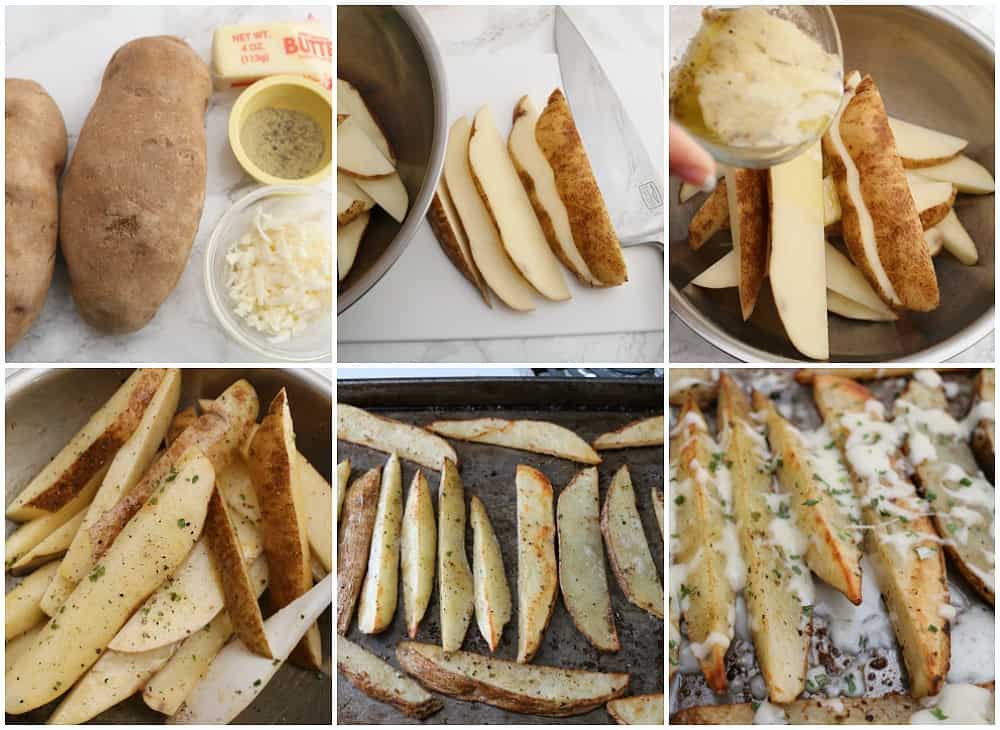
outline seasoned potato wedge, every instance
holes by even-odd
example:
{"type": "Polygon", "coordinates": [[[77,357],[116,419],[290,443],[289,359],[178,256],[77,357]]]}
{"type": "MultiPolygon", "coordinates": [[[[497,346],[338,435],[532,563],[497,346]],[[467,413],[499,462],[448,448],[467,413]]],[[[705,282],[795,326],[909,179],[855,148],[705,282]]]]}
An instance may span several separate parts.
{"type": "Polygon", "coordinates": [[[474,581],[467,557],[465,542],[466,513],[463,486],[457,468],[451,461],[446,459],[443,465],[438,496],[438,528],[437,567],[442,647],[446,652],[460,649],[474,612],[474,581]]]}
{"type": "Polygon", "coordinates": [[[16,662],[33,646],[42,630],[44,630],[46,624],[39,623],[26,632],[6,642],[4,650],[5,668],[5,672],[9,672],[16,662]]]}
{"type": "Polygon", "coordinates": [[[345,459],[337,465],[337,514],[336,516],[338,524],[340,517],[346,491],[351,472],[351,464],[349,459],[345,459]]]}
{"type": "Polygon", "coordinates": [[[579,472],[558,496],[557,515],[559,550],[559,583],[565,606],[576,627],[597,650],[614,653],[620,649],[607,581],[600,523],[600,503],[597,468],[591,467],[579,472]]]}
{"type": "Polygon", "coordinates": [[[481,633],[492,651],[496,650],[504,627],[510,619],[512,610],[511,595],[504,568],[500,546],[482,501],[474,495],[470,502],[470,520],[473,531],[473,568],[476,620],[481,633]]]}
{"type": "Polygon", "coordinates": [[[428,483],[419,469],[411,482],[406,501],[402,525],[400,549],[404,611],[409,638],[414,638],[428,606],[434,585],[437,543],[437,528],[428,483]]]}
{"type": "Polygon", "coordinates": [[[583,714],[623,694],[627,687],[630,675],[623,673],[602,673],[531,664],[521,664],[461,651],[447,652],[433,645],[404,641],[397,646],[396,654],[402,668],[428,688],[459,700],[482,702],[515,712],[550,717],[564,717],[583,714]]]}
{"type": "Polygon", "coordinates": [[[654,511],[662,537],[664,534],[663,514],[664,506],[664,496],[662,491],[654,487],[651,490],[651,499],[654,507],[654,511]]]}
{"type": "Polygon", "coordinates": [[[496,418],[481,418],[466,420],[439,420],[427,425],[428,429],[446,437],[550,455],[587,464],[598,464],[602,459],[592,447],[570,430],[551,422],[527,420],[511,420],[496,418]]]}
{"type": "Polygon", "coordinates": [[[981,467],[991,480],[995,480],[995,413],[994,409],[995,393],[995,369],[987,368],[980,371],[975,383],[975,395],[973,408],[976,408],[976,421],[972,434],[972,447],[981,467]]]}
{"type": "Polygon", "coordinates": [[[607,709],[610,715],[620,724],[663,725],[664,721],[664,694],[657,694],[637,695],[610,700],[607,704],[607,709]]]}
{"type": "Polygon", "coordinates": [[[602,511],[601,527],[613,571],[623,592],[632,604],[663,620],[664,596],[663,587],[656,570],[637,509],[633,487],[627,466],[623,466],[616,473],[608,490],[602,511]]]}
{"type": "Polygon", "coordinates": [[[518,663],[529,663],[540,647],[543,635],[554,609],[558,588],[558,571],[555,552],[555,533],[552,484],[539,470],[518,464],[516,472],[518,563],[518,663]]]}
{"type": "Polygon", "coordinates": [[[30,572],[39,566],[64,555],[70,545],[86,514],[86,510],[81,510],[68,521],[24,554],[11,566],[10,571],[13,575],[20,575],[30,572]]]}
{"type": "Polygon", "coordinates": [[[446,441],[422,428],[373,414],[351,405],[337,403],[337,438],[388,453],[396,453],[402,458],[434,470],[441,471],[445,458],[458,465],[458,458],[454,450],[446,441]]]}
{"type": "Polygon", "coordinates": [[[43,594],[58,571],[58,564],[52,563],[36,570],[25,578],[5,595],[5,641],[9,641],[27,632],[47,618],[40,605],[43,594]]]}
{"type": "MultiPolygon", "coordinates": [[[[874,380],[910,376],[919,368],[845,368],[836,370],[839,377],[857,380],[874,380]]],[[[818,369],[800,368],[795,375],[795,379],[799,382],[805,384],[813,383],[815,377],[830,373],[830,369],[818,369]]],[[[945,372],[962,368],[935,368],[940,372],[945,372]]]]}
{"type": "Polygon", "coordinates": [[[376,518],[381,477],[381,468],[373,468],[351,483],[346,492],[343,522],[338,533],[337,608],[337,630],[340,635],[346,635],[367,568],[370,543],[376,518]]]}
{"type": "Polygon", "coordinates": [[[885,422],[882,406],[867,389],[852,380],[824,373],[813,378],[814,398],[828,428],[837,440],[855,482],[855,490],[861,499],[864,520],[868,527],[865,534],[865,550],[874,568],[880,591],[885,601],[910,679],[910,692],[915,699],[937,694],[944,685],[950,658],[950,631],[943,607],[949,602],[943,554],[938,549],[936,532],[927,513],[928,509],[905,474],[893,427],[885,422]]]}
{"type": "Polygon", "coordinates": [[[369,551],[367,571],[359,598],[357,624],[360,631],[368,634],[381,633],[391,624],[397,607],[401,527],[403,506],[402,497],[401,469],[397,455],[392,453],[383,468],[381,489],[377,508],[372,542],[369,551]]]}
{"type": "Polygon", "coordinates": [[[701,368],[671,368],[669,375],[669,404],[682,407],[687,401],[689,396],[693,396],[696,404],[701,408],[705,408],[715,400],[718,390],[718,374],[709,369],[701,368]]]}
{"type": "Polygon", "coordinates": [[[442,703],[417,683],[393,667],[384,660],[351,641],[342,637],[337,640],[337,668],[351,683],[373,699],[392,705],[405,715],[419,719],[424,719],[441,709],[442,703]]]}
{"type": "Polygon", "coordinates": [[[329,483],[301,453],[296,452],[299,479],[298,486],[305,516],[307,537],[312,553],[318,557],[326,572],[332,572],[332,550],[333,528],[331,521],[332,507],[332,489],[329,483]]]}
{"type": "Polygon", "coordinates": [[[169,446],[184,430],[190,426],[197,420],[198,416],[196,409],[191,405],[175,413],[170,423],[164,438],[165,443],[169,446]]]}
{"type": "Polygon", "coordinates": [[[616,430],[601,435],[592,442],[593,448],[599,451],[604,450],[663,445],[665,438],[665,428],[664,417],[660,415],[631,422],[616,430]]]}
{"type": "Polygon", "coordinates": [[[92,477],[88,484],[69,501],[55,512],[34,519],[19,526],[5,541],[5,567],[10,568],[53,533],[79,514],[85,511],[97,492],[106,469],[106,467],[92,477]]]}
{"type": "Polygon", "coordinates": [[[6,515],[10,520],[23,521],[55,513],[80,493],[92,480],[94,476],[108,466],[118,451],[133,433],[166,374],[166,369],[137,369],[58,454],[24,488],[7,508],[6,515]]]}
{"type": "MultiPolygon", "coordinates": [[[[814,457],[802,434],[780,414],[768,398],[755,391],[754,407],[766,420],[770,445],[776,458],[777,476],[784,489],[794,495],[791,511],[800,530],[811,538],[806,553],[806,563],[814,573],[856,605],[861,603],[861,555],[860,532],[850,521],[850,514],[846,507],[855,499],[851,482],[842,483],[823,477],[814,457]]],[[[830,450],[836,446],[831,443],[823,445],[824,450],[830,450]]],[[[850,479],[845,470],[844,477],[850,479]]]]}

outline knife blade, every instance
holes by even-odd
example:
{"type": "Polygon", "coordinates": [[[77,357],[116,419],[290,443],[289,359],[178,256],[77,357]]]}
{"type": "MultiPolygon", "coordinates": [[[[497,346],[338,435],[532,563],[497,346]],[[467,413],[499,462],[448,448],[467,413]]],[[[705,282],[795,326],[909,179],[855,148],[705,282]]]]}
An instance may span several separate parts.
{"type": "Polygon", "coordinates": [[[661,166],[652,161],[635,127],[595,55],[571,19],[561,6],[555,10],[555,43],[565,93],[616,230],[623,245],[663,240],[663,179],[661,166]]]}

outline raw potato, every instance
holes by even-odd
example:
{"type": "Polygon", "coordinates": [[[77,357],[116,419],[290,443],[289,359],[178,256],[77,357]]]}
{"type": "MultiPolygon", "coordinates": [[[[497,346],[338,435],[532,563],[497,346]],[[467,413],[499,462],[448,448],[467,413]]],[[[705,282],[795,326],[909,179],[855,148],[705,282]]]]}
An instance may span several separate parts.
{"type": "Polygon", "coordinates": [[[509,420],[497,418],[482,418],[466,420],[439,420],[427,425],[428,429],[444,436],[452,438],[551,455],[587,464],[599,464],[602,459],[592,447],[570,430],[551,422],[528,420],[509,420]]]}
{"type": "Polygon", "coordinates": [[[463,651],[449,653],[434,645],[403,641],[397,647],[396,654],[402,668],[430,689],[460,700],[481,702],[515,712],[550,717],[565,717],[583,714],[623,694],[627,687],[630,675],[623,673],[602,673],[548,666],[519,664],[463,651]]]}
{"type": "Polygon", "coordinates": [[[400,550],[404,612],[409,638],[415,638],[421,621],[425,614],[433,589],[436,563],[437,531],[434,512],[428,482],[419,469],[411,482],[405,506],[402,527],[400,550]]]}
{"type": "Polygon", "coordinates": [[[14,664],[33,646],[38,636],[45,627],[45,623],[39,623],[30,630],[6,642],[4,650],[5,668],[5,673],[9,671],[14,664]]]}
{"type": "Polygon", "coordinates": [[[347,487],[351,472],[351,464],[349,459],[345,459],[337,465],[337,522],[339,523],[347,487]]]}
{"type": "Polygon", "coordinates": [[[591,467],[580,472],[560,493],[557,504],[557,516],[559,551],[559,584],[564,604],[576,627],[597,650],[614,653],[620,649],[608,588],[599,516],[600,508],[597,468],[591,467]]]}
{"type": "Polygon", "coordinates": [[[724,178],[716,186],[693,216],[689,225],[688,238],[689,247],[693,250],[697,251],[719,231],[729,227],[728,187],[724,178]]]}
{"type": "Polygon", "coordinates": [[[337,630],[340,635],[346,635],[365,574],[377,509],[381,475],[381,468],[373,468],[354,481],[346,491],[343,523],[338,532],[337,611],[337,630]]]}
{"type": "Polygon", "coordinates": [[[660,415],[631,422],[615,430],[601,435],[592,442],[594,450],[605,450],[664,445],[665,429],[664,416],[660,415]]]}
{"type": "Polygon", "coordinates": [[[518,663],[529,663],[537,652],[554,609],[558,590],[558,571],[555,552],[556,527],[554,521],[552,484],[539,470],[523,465],[518,465],[516,473],[518,564],[518,663]]]}
{"type": "Polygon", "coordinates": [[[355,180],[348,175],[337,171],[337,199],[338,203],[337,216],[338,226],[346,225],[363,213],[372,209],[375,205],[375,200],[361,189],[355,180]]]}
{"type": "Polygon", "coordinates": [[[83,126],[63,184],[60,213],[60,247],[66,259],[74,300],[84,320],[105,333],[124,334],[146,326],[180,279],[199,225],[205,194],[207,163],[204,117],[213,87],[208,68],[193,50],[179,38],[161,36],[136,39],[118,49],[107,66],[99,95],[83,126]]]}
{"type": "Polygon", "coordinates": [[[60,110],[48,93],[38,84],[29,80],[7,78],[5,82],[5,331],[5,350],[9,351],[30,328],[42,310],[52,277],[56,255],[58,227],[58,183],[67,156],[67,132],[60,110]]]}
{"type": "Polygon", "coordinates": [[[460,649],[474,611],[474,583],[465,548],[465,534],[466,516],[463,485],[455,465],[449,460],[445,460],[440,482],[438,499],[439,519],[437,558],[438,588],[442,647],[448,652],[460,649]]]}
{"type": "Polygon", "coordinates": [[[552,92],[536,124],[535,135],[539,146],[552,168],[558,193],[566,208],[575,244],[593,275],[604,285],[613,286],[625,283],[628,279],[627,268],[621,247],[568,104],[561,90],[557,89],[552,92]]]}
{"type": "Polygon", "coordinates": [[[664,496],[662,491],[654,487],[651,490],[651,497],[654,507],[654,511],[661,534],[661,538],[664,534],[663,514],[664,502],[664,496]]]}
{"type": "Polygon", "coordinates": [[[376,179],[396,173],[393,164],[384,156],[358,123],[351,116],[344,119],[338,119],[337,132],[337,170],[357,179],[376,179]]]}
{"type": "Polygon", "coordinates": [[[428,221],[442,249],[452,263],[467,280],[475,286],[488,306],[492,307],[489,291],[472,256],[469,240],[447,187],[446,181],[442,179],[428,209],[428,221]]]}
{"type": "Polygon", "coordinates": [[[63,525],[51,533],[47,537],[24,554],[10,567],[10,572],[14,575],[22,575],[31,571],[39,566],[63,555],[68,549],[86,514],[86,510],[79,512],[63,525]]]}
{"type": "Polygon", "coordinates": [[[338,225],[337,232],[337,247],[338,281],[343,281],[348,275],[353,266],[364,234],[370,221],[370,211],[361,213],[348,223],[344,225],[338,225]]]}
{"type": "Polygon", "coordinates": [[[637,510],[634,491],[627,465],[623,466],[616,473],[606,496],[601,517],[601,527],[614,573],[623,592],[630,602],[658,618],[663,619],[663,588],[660,582],[637,510]]]}
{"type": "Polygon", "coordinates": [[[337,104],[338,116],[342,114],[351,116],[384,156],[395,166],[396,158],[393,150],[381,127],[356,87],[345,79],[337,78],[337,104]]]}
{"type": "Polygon", "coordinates": [[[331,523],[332,503],[332,487],[326,480],[300,452],[296,452],[296,459],[298,463],[299,491],[305,513],[307,536],[312,552],[319,559],[326,573],[332,572],[332,550],[333,528],[331,523]]]}
{"type": "Polygon", "coordinates": [[[371,634],[379,633],[387,629],[391,623],[397,607],[400,549],[403,504],[400,463],[396,454],[391,454],[382,471],[382,482],[369,554],[367,571],[359,599],[357,622],[358,628],[362,633],[371,634]]]}
{"type": "Polygon", "coordinates": [[[339,638],[337,642],[337,660],[338,670],[354,685],[370,697],[395,707],[406,716],[423,719],[440,710],[443,704],[418,684],[397,670],[385,661],[356,644],[344,638],[339,638]]]}
{"type": "Polygon", "coordinates": [[[58,571],[58,564],[50,564],[37,570],[29,575],[5,595],[5,641],[9,641],[25,633],[44,620],[46,616],[40,608],[40,603],[45,590],[58,571]]]}
{"type": "Polygon", "coordinates": [[[90,577],[80,582],[58,616],[50,621],[35,645],[6,675],[6,712],[20,715],[41,706],[62,694],[93,665],[137,605],[169,574],[181,563],[201,533],[214,480],[211,462],[196,449],[192,449],[179,461],[176,479],[165,484],[156,501],[145,504],[114,542],[90,577]]]}
{"type": "Polygon", "coordinates": [[[748,321],[756,305],[762,283],[767,273],[769,241],[767,223],[769,209],[766,171],[740,168],[730,168],[727,174],[727,200],[734,250],[739,261],[739,295],[743,319],[748,321]]]}
{"type": "Polygon", "coordinates": [[[473,567],[475,602],[475,612],[478,626],[491,651],[496,652],[504,627],[510,619],[512,610],[511,595],[504,568],[500,546],[483,503],[477,496],[473,496],[470,503],[470,519],[473,531],[473,567]]]}
{"type": "Polygon", "coordinates": [[[968,145],[967,140],[932,130],[912,123],[889,117],[889,126],[892,132],[898,154],[902,160],[904,168],[919,168],[933,166],[946,162],[962,152],[968,145]]]}
{"type": "MultiPolygon", "coordinates": [[[[168,446],[179,437],[181,433],[194,423],[199,418],[196,410],[192,405],[175,413],[169,424],[166,435],[161,440],[168,446]]],[[[174,408],[176,411],[176,403],[174,408]]]]}
{"type": "Polygon", "coordinates": [[[337,438],[388,453],[396,453],[401,457],[432,469],[440,471],[445,460],[450,460],[457,465],[458,458],[453,449],[445,440],[422,428],[371,413],[345,403],[337,403],[337,438]]]}
{"type": "Polygon", "coordinates": [[[137,369],[69,442],[18,495],[5,512],[10,520],[23,521],[48,515],[57,511],[75,497],[102,468],[109,464],[115,455],[136,429],[167,372],[163,369],[137,369]]]}
{"type": "Polygon", "coordinates": [[[630,696],[613,700],[607,703],[607,710],[618,724],[663,725],[664,721],[664,694],[654,694],[630,696]]]}
{"type": "MultiPolygon", "coordinates": [[[[249,451],[249,466],[261,511],[261,525],[264,549],[269,569],[269,595],[272,606],[277,609],[282,608],[310,590],[313,585],[305,516],[298,488],[300,467],[296,449],[292,417],[286,392],[283,387],[271,402],[268,412],[254,436],[249,451]]],[[[292,656],[295,663],[308,668],[319,668],[322,664],[322,651],[318,626],[312,626],[292,656]]]]}

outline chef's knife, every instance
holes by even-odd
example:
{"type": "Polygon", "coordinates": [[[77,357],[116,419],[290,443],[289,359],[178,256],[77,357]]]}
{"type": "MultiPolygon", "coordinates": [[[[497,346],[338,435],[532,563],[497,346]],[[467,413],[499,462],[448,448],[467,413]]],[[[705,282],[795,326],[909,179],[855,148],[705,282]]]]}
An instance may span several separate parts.
{"type": "Polygon", "coordinates": [[[634,125],[591,49],[570,18],[560,6],[555,10],[555,41],[565,93],[613,222],[623,245],[658,243],[661,249],[664,235],[663,181],[661,165],[654,164],[644,146],[634,125]]]}

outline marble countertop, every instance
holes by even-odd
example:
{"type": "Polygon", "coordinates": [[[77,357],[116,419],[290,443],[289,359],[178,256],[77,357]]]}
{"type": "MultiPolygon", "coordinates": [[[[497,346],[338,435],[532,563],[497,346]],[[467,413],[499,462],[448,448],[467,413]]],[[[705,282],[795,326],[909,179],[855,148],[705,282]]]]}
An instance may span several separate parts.
{"type": "MultiPolygon", "coordinates": [[[[673,363],[722,363],[737,362],[739,361],[716,347],[689,328],[677,315],[670,313],[668,329],[670,345],[669,352],[669,361],[673,363]]],[[[961,17],[987,35],[990,39],[995,40],[995,12],[993,6],[949,6],[942,8],[961,17]]],[[[996,354],[995,341],[996,333],[992,332],[964,351],[952,358],[949,362],[962,363],[994,363],[996,354]]]]}
{"type": "MultiPolygon", "coordinates": [[[[238,94],[230,91],[213,93],[206,116],[208,171],[206,197],[200,227],[182,278],[150,324],[138,332],[122,336],[106,336],[87,325],[76,312],[70,293],[66,269],[60,256],[44,310],[26,336],[7,355],[7,362],[257,362],[266,359],[232,340],[219,325],[209,305],[204,282],[205,249],[216,223],[232,204],[259,186],[243,172],[229,148],[227,131],[229,111],[238,94]]],[[[213,31],[218,25],[265,20],[305,20],[311,15],[332,28],[331,6],[256,7],[190,7],[23,6],[6,8],[6,76],[32,79],[44,86],[60,107],[66,123],[71,150],[97,93],[105,66],[115,50],[128,41],[141,36],[170,34],[183,38],[209,63],[213,31]]]]}
{"type": "MultiPolygon", "coordinates": [[[[664,332],[639,332],[626,334],[562,337],[363,343],[338,343],[337,361],[342,363],[395,362],[604,362],[630,363],[661,362],[664,351],[664,332]]],[[[554,9],[550,6],[516,7],[435,7],[421,6],[420,11],[434,33],[443,55],[522,53],[554,53],[554,9]]],[[[575,6],[571,15],[599,59],[604,55],[632,54],[640,62],[663,70],[663,12],[661,7],[593,8],[575,6]]],[[[662,159],[663,145],[662,135],[654,148],[647,149],[653,159],[662,159]]]]}

